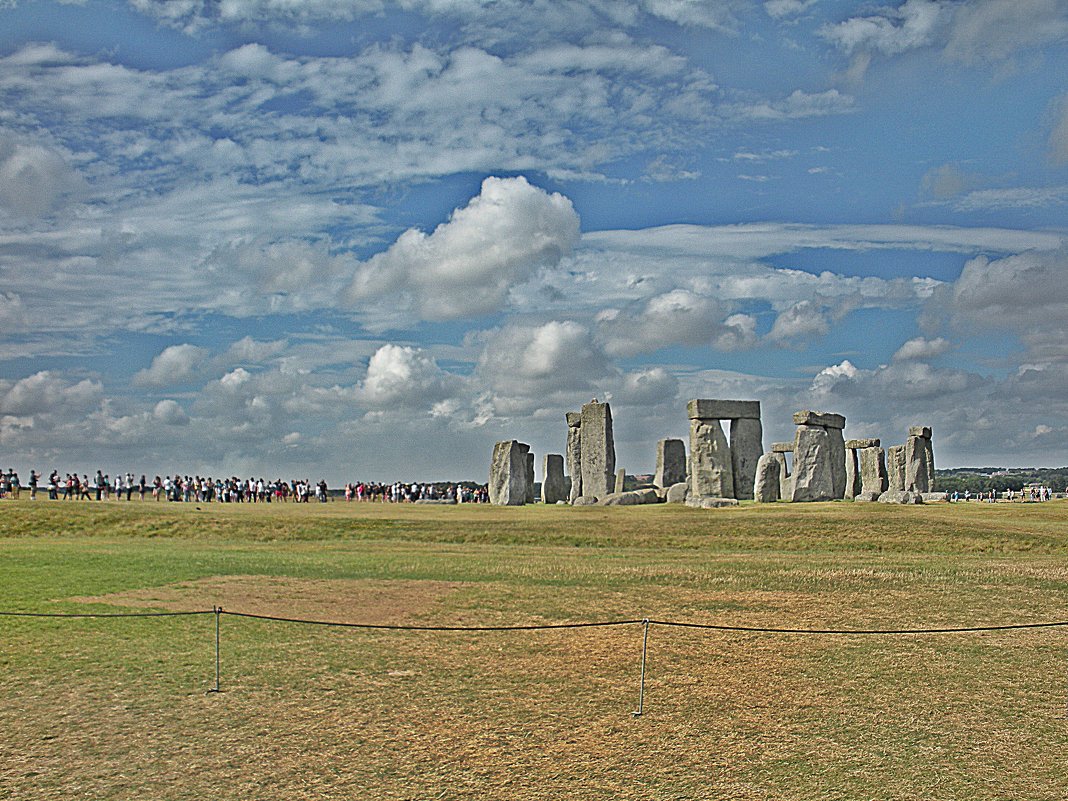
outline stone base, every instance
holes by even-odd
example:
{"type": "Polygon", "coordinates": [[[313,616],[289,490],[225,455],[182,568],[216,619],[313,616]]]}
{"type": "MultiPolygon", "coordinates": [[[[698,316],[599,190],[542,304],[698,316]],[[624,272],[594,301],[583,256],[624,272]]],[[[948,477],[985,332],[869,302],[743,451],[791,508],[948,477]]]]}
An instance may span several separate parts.
{"type": "Polygon", "coordinates": [[[613,493],[599,500],[597,505],[606,506],[623,506],[653,504],[661,502],[659,495],[655,489],[644,489],[642,490],[630,491],[618,493],[613,493]]]}
{"type": "Polygon", "coordinates": [[[689,507],[693,508],[708,509],[730,507],[737,507],[740,503],[735,499],[726,498],[703,496],[688,498],[684,503],[689,507]]]}
{"type": "Polygon", "coordinates": [[[415,501],[415,504],[430,505],[456,505],[456,499],[420,499],[415,501]]]}
{"type": "Polygon", "coordinates": [[[871,491],[862,491],[853,498],[854,502],[878,502],[882,494],[883,493],[871,491]]]}
{"type": "Polygon", "coordinates": [[[666,491],[666,503],[685,503],[689,495],[690,489],[688,481],[674,484],[666,491]]]}
{"type": "Polygon", "coordinates": [[[924,503],[949,503],[949,497],[947,493],[935,492],[929,492],[927,493],[922,493],[921,495],[924,503]]]}
{"type": "Polygon", "coordinates": [[[599,502],[597,496],[582,495],[572,501],[572,506],[590,506],[595,505],[599,502]]]}

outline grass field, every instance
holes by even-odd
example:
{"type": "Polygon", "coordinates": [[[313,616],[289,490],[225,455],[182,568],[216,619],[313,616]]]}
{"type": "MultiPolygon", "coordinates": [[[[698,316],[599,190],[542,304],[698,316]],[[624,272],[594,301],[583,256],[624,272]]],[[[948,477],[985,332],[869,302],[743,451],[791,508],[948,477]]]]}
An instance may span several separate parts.
{"type": "MultiPolygon", "coordinates": [[[[643,716],[631,716],[638,703],[642,626],[515,632],[424,632],[329,628],[222,616],[221,693],[208,693],[215,681],[215,617],[205,616],[112,619],[0,617],[0,798],[27,799],[461,799],[1065,799],[1068,793],[1068,627],[962,634],[879,636],[736,633],[651,626],[643,716]]],[[[740,626],[867,629],[949,627],[1068,620],[1068,503],[891,507],[874,504],[783,504],[705,511],[677,507],[581,508],[428,507],[343,504],[288,506],[29,502],[0,502],[0,610],[30,612],[225,610],[346,622],[417,625],[518,625],[648,618],[740,626]]]]}

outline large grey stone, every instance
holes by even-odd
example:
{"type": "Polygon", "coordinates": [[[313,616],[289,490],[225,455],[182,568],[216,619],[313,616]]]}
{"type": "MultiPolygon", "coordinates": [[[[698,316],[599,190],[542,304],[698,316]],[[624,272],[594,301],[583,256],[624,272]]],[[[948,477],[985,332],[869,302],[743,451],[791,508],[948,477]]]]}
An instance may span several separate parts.
{"type": "Polygon", "coordinates": [[[935,492],[930,492],[920,494],[924,503],[949,503],[949,498],[948,493],[942,492],[935,492]]]}
{"type": "Polygon", "coordinates": [[[611,493],[598,500],[597,506],[622,506],[639,505],[640,501],[634,492],[620,492],[618,493],[611,493]]]}
{"type": "Polygon", "coordinates": [[[780,454],[769,453],[761,456],[757,464],[756,475],[754,483],[754,500],[759,503],[769,503],[778,501],[781,496],[780,472],[781,468],[779,458],[780,454]]]}
{"type": "Polygon", "coordinates": [[[691,497],[686,500],[685,505],[692,508],[710,509],[717,508],[733,507],[738,506],[738,501],[734,499],[704,496],[706,497],[691,497]]]}
{"type": "Polygon", "coordinates": [[[908,505],[923,504],[922,494],[914,492],[889,490],[878,497],[878,503],[908,505]]]}
{"type": "Polygon", "coordinates": [[[846,452],[842,429],[833,427],[827,427],[828,440],[831,451],[831,471],[833,491],[836,498],[844,498],[846,490],[846,473],[845,458],[846,452]]]}
{"type": "Polygon", "coordinates": [[[690,480],[692,497],[733,497],[734,489],[733,471],[729,445],[718,420],[712,419],[691,419],[690,452],[690,480]]]}
{"type": "MultiPolygon", "coordinates": [[[[791,500],[795,502],[827,501],[841,498],[842,491],[835,492],[833,460],[838,453],[826,427],[814,425],[801,425],[796,429],[791,500]]],[[[844,462],[841,469],[844,475],[844,462]]]]}
{"type": "Polygon", "coordinates": [[[905,444],[905,471],[904,488],[909,491],[924,493],[931,491],[931,477],[928,470],[933,461],[928,459],[928,450],[930,443],[930,439],[922,436],[909,436],[905,444]]]}
{"type": "Polygon", "coordinates": [[[880,494],[889,488],[885,452],[881,447],[870,447],[857,450],[861,480],[861,492],[868,493],[880,494]]]}
{"type": "Polygon", "coordinates": [[[909,426],[908,436],[913,437],[920,437],[928,439],[932,439],[932,428],[928,426],[909,426]]]}
{"type": "Polygon", "coordinates": [[[598,504],[598,498],[594,496],[582,495],[572,501],[572,506],[592,506],[598,504]]]}
{"type": "Polygon", "coordinates": [[[794,449],[794,443],[792,442],[778,442],[772,443],[771,452],[778,453],[793,453],[794,449]]]}
{"type": "Polygon", "coordinates": [[[573,501],[582,494],[581,432],[581,412],[567,412],[566,417],[568,428],[565,452],[566,464],[566,472],[570,479],[569,501],[573,501]]]}
{"type": "MultiPolygon", "coordinates": [[[[780,464],[780,499],[790,500],[792,496],[792,476],[789,470],[786,456],[786,452],[773,451],[772,454],[780,464]]],[[[791,442],[791,448],[788,452],[792,454],[793,446],[791,442]]]]}
{"type": "Polygon", "coordinates": [[[905,445],[891,446],[886,449],[886,465],[888,480],[888,491],[896,491],[900,492],[905,490],[905,445]]]}
{"type": "Polygon", "coordinates": [[[491,504],[515,506],[527,503],[529,479],[527,472],[529,445],[513,440],[496,443],[492,456],[488,490],[491,504]]]}
{"type": "Polygon", "coordinates": [[[609,404],[594,401],[583,406],[581,414],[581,439],[580,448],[581,458],[582,494],[600,498],[609,494],[614,487],[614,477],[616,466],[611,410],[609,404]]]}
{"type": "Polygon", "coordinates": [[[925,454],[929,484],[929,492],[936,492],[936,478],[932,439],[929,436],[926,440],[926,452],[925,454]]]}
{"type": "Polygon", "coordinates": [[[666,503],[684,503],[689,495],[690,487],[688,482],[680,482],[673,485],[667,490],[666,499],[666,503]]]}
{"type": "Polygon", "coordinates": [[[880,447],[882,441],[878,438],[863,438],[861,439],[849,439],[845,440],[845,447],[848,449],[855,449],[857,450],[874,447],[880,447]]]}
{"type": "Polygon", "coordinates": [[[564,470],[564,459],[562,454],[545,454],[543,462],[542,501],[547,504],[554,504],[567,498],[564,470]]]}
{"type": "Polygon", "coordinates": [[[619,468],[616,472],[614,479],[614,485],[613,493],[621,493],[625,491],[625,468],[619,468]]]}
{"type": "Polygon", "coordinates": [[[760,418],[732,418],[730,426],[730,449],[734,482],[733,498],[749,500],[753,498],[757,464],[763,454],[762,427],[760,418]]]}
{"type": "Polygon", "coordinates": [[[859,467],[858,449],[853,448],[849,448],[847,440],[845,454],[845,489],[843,499],[853,499],[861,492],[862,488],[861,477],[859,467]]]}
{"type": "Polygon", "coordinates": [[[717,400],[713,399],[693,399],[688,402],[687,411],[690,419],[722,420],[747,419],[760,419],[760,401],[717,400]]]}
{"type": "Polygon", "coordinates": [[[854,502],[877,502],[882,493],[862,490],[859,494],[854,497],[854,502]]]}
{"type": "Polygon", "coordinates": [[[668,488],[677,483],[685,481],[687,473],[686,458],[686,447],[684,441],[677,439],[662,439],[657,444],[656,469],[654,479],[654,484],[659,487],[668,488]]]}
{"type": "Polygon", "coordinates": [[[821,426],[827,428],[844,429],[845,425],[845,417],[838,414],[807,410],[803,410],[794,413],[793,418],[794,425],[821,426]]]}

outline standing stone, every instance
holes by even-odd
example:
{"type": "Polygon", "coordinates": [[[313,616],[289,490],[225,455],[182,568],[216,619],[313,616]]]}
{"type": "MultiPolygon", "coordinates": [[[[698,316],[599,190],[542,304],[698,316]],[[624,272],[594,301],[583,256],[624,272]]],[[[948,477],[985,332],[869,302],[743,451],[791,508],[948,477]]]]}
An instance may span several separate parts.
{"type": "Polygon", "coordinates": [[[686,481],[686,452],[685,443],[678,439],[663,439],[658,442],[657,450],[656,469],[654,480],[655,485],[662,488],[669,488],[674,484],[686,481]]]}
{"type": "Polygon", "coordinates": [[[828,425],[827,430],[830,452],[830,463],[833,493],[835,498],[841,499],[845,496],[846,488],[846,467],[845,462],[846,452],[842,429],[828,425]]]}
{"type": "Polygon", "coordinates": [[[889,446],[886,451],[886,463],[888,478],[888,491],[897,492],[901,492],[905,490],[905,446],[889,446]]]}
{"type": "MultiPolygon", "coordinates": [[[[832,463],[836,450],[827,429],[819,425],[799,425],[796,432],[794,455],[794,465],[791,500],[795,502],[826,501],[841,498],[841,490],[836,494],[832,472],[832,463]]],[[[844,461],[841,467],[844,473],[844,461]]]]}
{"type": "Polygon", "coordinates": [[[622,493],[626,490],[624,489],[625,481],[625,468],[619,468],[616,472],[614,480],[614,486],[613,493],[622,493]]]}
{"type": "Polygon", "coordinates": [[[583,405],[581,415],[581,438],[580,449],[581,459],[582,495],[602,498],[610,493],[613,488],[615,468],[615,453],[610,404],[594,402],[583,405]]]}
{"type": "Polygon", "coordinates": [[[793,453],[793,446],[791,442],[789,451],[773,450],[770,455],[774,457],[780,466],[779,474],[780,488],[779,497],[782,499],[790,499],[792,496],[792,477],[787,465],[786,453],[793,453]]]}
{"type": "Polygon", "coordinates": [[[488,487],[491,504],[512,506],[523,505],[527,500],[529,480],[527,471],[528,463],[529,445],[510,440],[496,443],[492,457],[488,487]]]}
{"type": "Polygon", "coordinates": [[[565,453],[566,459],[566,470],[571,482],[568,499],[571,503],[582,494],[581,441],[581,412],[567,412],[566,417],[568,428],[565,453]]]}
{"type": "Polygon", "coordinates": [[[559,454],[546,454],[544,458],[542,490],[542,501],[546,504],[553,504],[567,499],[564,469],[564,457],[559,454]]]}
{"type": "MultiPolygon", "coordinates": [[[[752,499],[754,495],[754,486],[758,462],[763,455],[762,428],[758,410],[757,417],[732,418],[730,426],[730,447],[734,485],[734,497],[738,499],[752,499]]],[[[756,404],[759,411],[759,402],[751,402],[756,404]]]]}
{"type": "Polygon", "coordinates": [[[861,492],[867,494],[873,493],[879,495],[888,490],[889,486],[885,451],[877,445],[858,450],[859,458],[859,465],[861,477],[861,492]]]}
{"type": "Polygon", "coordinates": [[[861,490],[858,449],[846,447],[845,454],[845,471],[846,475],[845,486],[845,490],[843,498],[851,500],[857,496],[861,490]]]}
{"type": "Polygon", "coordinates": [[[914,426],[909,428],[909,436],[905,445],[905,467],[904,490],[913,492],[926,493],[931,491],[933,474],[933,451],[931,447],[931,427],[914,426]]]}
{"type": "Polygon", "coordinates": [[[691,497],[705,497],[732,498],[734,491],[734,479],[729,446],[718,419],[691,419],[690,452],[690,469],[691,497]]]}
{"type": "Polygon", "coordinates": [[[526,477],[527,482],[526,489],[526,502],[531,504],[535,502],[535,456],[533,453],[527,452],[526,477]]]}
{"type": "Polygon", "coordinates": [[[754,486],[754,500],[759,503],[768,503],[778,501],[780,497],[780,454],[769,453],[761,456],[757,464],[754,486]]]}

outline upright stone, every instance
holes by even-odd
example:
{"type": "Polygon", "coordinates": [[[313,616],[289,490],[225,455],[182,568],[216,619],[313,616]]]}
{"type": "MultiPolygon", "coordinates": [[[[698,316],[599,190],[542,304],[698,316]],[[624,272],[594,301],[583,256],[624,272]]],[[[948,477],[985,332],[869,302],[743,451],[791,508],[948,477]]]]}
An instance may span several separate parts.
{"type": "Polygon", "coordinates": [[[619,468],[616,472],[614,479],[614,486],[613,493],[623,493],[625,484],[625,468],[619,468]]]}
{"type": "Polygon", "coordinates": [[[828,441],[831,453],[830,462],[832,485],[834,497],[840,499],[845,496],[846,488],[846,452],[842,429],[832,426],[827,426],[828,441]]]}
{"type": "Polygon", "coordinates": [[[861,480],[859,466],[859,457],[857,449],[847,447],[845,451],[845,471],[846,475],[845,486],[845,490],[843,498],[851,500],[861,493],[861,480]]]}
{"type": "Polygon", "coordinates": [[[914,426],[909,428],[909,436],[905,445],[905,467],[904,490],[913,492],[926,493],[931,491],[931,482],[933,466],[933,453],[930,448],[931,436],[931,428],[921,426],[914,426]]]}
{"type": "MultiPolygon", "coordinates": [[[[819,425],[799,425],[796,431],[795,442],[791,500],[795,502],[825,501],[841,498],[842,490],[835,494],[832,463],[836,450],[827,429],[819,425]]],[[[840,463],[844,473],[844,463],[840,463]]]]}
{"type": "Polygon", "coordinates": [[[526,456],[527,457],[526,468],[526,502],[531,504],[535,502],[535,454],[528,452],[526,456]]]}
{"type": "Polygon", "coordinates": [[[771,453],[779,463],[780,467],[779,475],[780,481],[780,488],[779,497],[782,499],[790,499],[792,496],[792,477],[787,465],[786,453],[793,453],[793,445],[791,442],[789,451],[773,450],[771,453]]]}
{"type": "Polygon", "coordinates": [[[582,494],[581,465],[581,412],[567,412],[566,417],[568,428],[565,453],[566,459],[566,470],[571,482],[568,500],[572,502],[582,494]]]}
{"type": "Polygon", "coordinates": [[[888,477],[888,491],[895,492],[903,492],[905,489],[905,446],[891,446],[886,449],[886,465],[888,477]]]}
{"type": "Polygon", "coordinates": [[[491,504],[514,506],[526,503],[529,481],[527,472],[528,464],[529,445],[510,440],[496,443],[492,457],[488,487],[491,504]]]}
{"type": "Polygon", "coordinates": [[[594,402],[583,405],[581,415],[581,438],[580,449],[581,459],[582,495],[602,498],[610,493],[613,488],[615,468],[615,453],[610,404],[594,402]]]}
{"type": "Polygon", "coordinates": [[[759,402],[750,402],[757,405],[757,417],[732,418],[730,426],[730,448],[734,485],[734,497],[738,499],[752,499],[754,495],[754,487],[758,462],[763,454],[762,427],[759,417],[759,402]]]}
{"type": "Polygon", "coordinates": [[[685,443],[678,439],[663,439],[658,442],[654,485],[666,489],[677,483],[685,482],[687,473],[686,468],[686,450],[685,443]]]}
{"type": "Polygon", "coordinates": [[[873,446],[858,450],[861,481],[861,492],[867,494],[873,493],[880,495],[888,490],[889,486],[887,474],[887,466],[885,452],[881,447],[873,446]]]}
{"type": "Polygon", "coordinates": [[[690,449],[690,469],[691,497],[705,497],[732,498],[734,491],[734,478],[729,445],[718,420],[693,418],[691,422],[690,449]]]}
{"type": "Polygon", "coordinates": [[[559,501],[567,500],[567,496],[564,469],[564,459],[562,454],[545,454],[543,466],[542,501],[546,504],[555,504],[559,501]]]}
{"type": "Polygon", "coordinates": [[[754,485],[754,500],[759,503],[768,503],[778,501],[780,497],[780,474],[781,464],[779,458],[781,454],[769,453],[761,456],[758,460],[754,485]]]}

